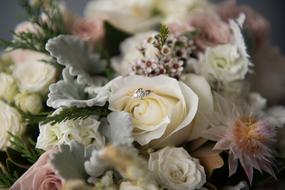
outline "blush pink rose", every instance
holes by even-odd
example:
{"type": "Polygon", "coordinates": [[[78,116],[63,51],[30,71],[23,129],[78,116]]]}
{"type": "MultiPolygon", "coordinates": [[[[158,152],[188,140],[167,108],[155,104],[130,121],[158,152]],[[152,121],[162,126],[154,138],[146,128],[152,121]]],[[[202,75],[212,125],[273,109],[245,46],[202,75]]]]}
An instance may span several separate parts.
{"type": "Polygon", "coordinates": [[[76,36],[77,36],[86,41],[94,42],[99,41],[103,38],[104,35],[103,20],[101,19],[92,20],[88,19],[80,19],[74,22],[71,33],[76,36]]]}
{"type": "Polygon", "coordinates": [[[17,49],[6,53],[5,54],[6,57],[11,59],[15,64],[20,64],[24,62],[38,60],[45,60],[49,58],[44,54],[29,50],[17,49]]]}
{"type": "MultiPolygon", "coordinates": [[[[18,49],[10,51],[4,54],[5,57],[10,58],[13,62],[17,64],[22,63],[28,61],[41,60],[48,59],[48,58],[45,54],[34,51],[21,49],[18,49]]],[[[38,31],[37,26],[31,23],[32,22],[25,21],[23,22],[22,22],[16,26],[14,32],[17,33],[24,32],[28,32],[37,33],[38,31]]]]}
{"type": "Polygon", "coordinates": [[[49,161],[50,161],[50,155],[55,151],[53,150],[44,153],[32,167],[20,177],[10,189],[11,190],[59,190],[61,189],[63,185],[63,181],[60,177],[56,175],[54,170],[52,166],[49,161]]]}
{"type": "Polygon", "coordinates": [[[268,21],[260,14],[247,5],[237,5],[236,0],[227,0],[217,6],[217,11],[223,20],[227,22],[229,19],[233,19],[238,17],[242,12],[246,15],[245,26],[249,31],[251,34],[251,36],[255,42],[257,47],[260,47],[267,43],[270,25],[268,21]]]}
{"type": "Polygon", "coordinates": [[[211,11],[202,11],[204,12],[199,12],[192,16],[189,22],[191,26],[198,30],[198,36],[195,40],[195,42],[199,49],[204,50],[208,47],[211,47],[216,46],[221,44],[225,44],[230,42],[232,34],[229,25],[225,22],[217,15],[211,11]]]}

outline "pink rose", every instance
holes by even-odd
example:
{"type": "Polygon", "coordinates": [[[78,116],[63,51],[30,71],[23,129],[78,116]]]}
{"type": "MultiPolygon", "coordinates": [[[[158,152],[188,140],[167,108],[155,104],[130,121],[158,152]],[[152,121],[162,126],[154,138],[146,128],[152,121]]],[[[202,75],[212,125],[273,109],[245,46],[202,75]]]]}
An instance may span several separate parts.
{"type": "Polygon", "coordinates": [[[229,43],[231,39],[231,30],[229,26],[226,22],[222,21],[220,17],[214,13],[210,11],[205,11],[203,12],[199,12],[194,15],[191,18],[189,22],[191,26],[192,26],[198,30],[198,36],[195,41],[195,42],[199,49],[204,50],[208,47],[212,47],[217,45],[229,43]]]}
{"type": "Polygon", "coordinates": [[[10,189],[11,190],[57,190],[61,189],[63,185],[63,181],[60,177],[55,174],[55,172],[50,163],[50,158],[49,156],[55,151],[53,150],[44,153],[32,167],[20,177],[10,189]]]}
{"type": "Polygon", "coordinates": [[[217,7],[217,11],[224,21],[228,21],[230,19],[237,18],[243,12],[246,16],[245,25],[249,30],[251,34],[251,36],[255,42],[257,47],[260,47],[267,43],[270,25],[268,21],[261,15],[250,7],[246,5],[237,5],[236,0],[229,0],[222,3],[217,7]]]}
{"type": "Polygon", "coordinates": [[[76,36],[80,37],[82,39],[87,41],[94,42],[98,41],[102,39],[104,35],[103,20],[99,19],[95,20],[84,19],[80,19],[74,22],[71,33],[76,36]]]}
{"type": "Polygon", "coordinates": [[[14,32],[16,33],[25,32],[31,32],[35,33],[37,32],[37,28],[36,25],[35,25],[32,23],[28,21],[24,21],[24,22],[19,23],[15,28],[14,32]]]}

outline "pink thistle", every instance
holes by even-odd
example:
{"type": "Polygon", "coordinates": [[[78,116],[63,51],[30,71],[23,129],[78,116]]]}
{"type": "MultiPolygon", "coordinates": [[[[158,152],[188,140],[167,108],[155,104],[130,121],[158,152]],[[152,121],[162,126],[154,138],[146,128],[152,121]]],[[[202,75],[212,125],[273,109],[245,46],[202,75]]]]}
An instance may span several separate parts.
{"type": "Polygon", "coordinates": [[[242,107],[238,108],[237,105],[228,102],[223,98],[219,96],[216,96],[216,101],[218,102],[217,111],[211,121],[211,126],[206,133],[206,137],[217,142],[213,150],[228,151],[229,155],[228,161],[229,167],[229,176],[233,175],[236,172],[239,161],[247,176],[251,185],[253,177],[253,169],[256,169],[261,172],[265,171],[276,178],[272,167],[273,155],[272,145],[273,145],[275,137],[275,129],[267,122],[261,118],[250,113],[250,108],[242,107]]]}

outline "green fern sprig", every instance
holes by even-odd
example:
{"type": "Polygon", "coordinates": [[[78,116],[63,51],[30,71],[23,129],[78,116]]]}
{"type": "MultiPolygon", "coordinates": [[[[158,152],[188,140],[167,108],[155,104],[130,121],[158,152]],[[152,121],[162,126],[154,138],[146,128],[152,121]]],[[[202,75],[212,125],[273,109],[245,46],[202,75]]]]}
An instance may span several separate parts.
{"type": "Polygon", "coordinates": [[[7,188],[11,187],[18,178],[19,177],[16,171],[15,171],[12,173],[10,173],[0,169],[0,188],[7,188]]]}
{"type": "Polygon", "coordinates": [[[18,0],[20,5],[23,7],[27,14],[31,23],[34,25],[34,31],[25,31],[21,32],[13,33],[13,40],[11,41],[4,40],[0,40],[0,46],[9,50],[18,49],[26,49],[48,54],[49,54],[45,49],[45,45],[48,40],[59,35],[59,34],[63,34],[67,33],[64,24],[63,17],[61,13],[60,9],[56,0],[38,0],[34,3],[32,3],[28,0],[18,0]]]}
{"type": "Polygon", "coordinates": [[[52,115],[48,117],[44,120],[43,119],[42,124],[46,124],[49,123],[52,125],[65,121],[70,120],[85,119],[93,115],[95,115],[101,117],[106,117],[110,111],[108,110],[107,106],[103,106],[105,107],[91,107],[79,108],[75,107],[67,108],[63,109],[59,114],[52,115]]]}
{"type": "Polygon", "coordinates": [[[34,115],[23,113],[22,114],[26,121],[31,125],[39,124],[39,123],[43,124],[47,124],[49,123],[52,125],[65,121],[70,120],[85,119],[93,115],[95,115],[99,117],[106,117],[110,111],[108,109],[108,105],[106,105],[102,107],[97,106],[91,107],[78,108],[76,107],[64,108],[63,110],[56,114],[52,115],[48,113],[44,113],[39,115],[34,115]]]}
{"type": "Polygon", "coordinates": [[[33,164],[34,163],[35,163],[43,152],[42,150],[35,148],[36,144],[32,139],[28,139],[28,143],[25,143],[20,137],[16,136],[9,132],[10,137],[11,135],[10,142],[11,144],[13,149],[21,154],[21,158],[22,157],[26,159],[33,164]]]}

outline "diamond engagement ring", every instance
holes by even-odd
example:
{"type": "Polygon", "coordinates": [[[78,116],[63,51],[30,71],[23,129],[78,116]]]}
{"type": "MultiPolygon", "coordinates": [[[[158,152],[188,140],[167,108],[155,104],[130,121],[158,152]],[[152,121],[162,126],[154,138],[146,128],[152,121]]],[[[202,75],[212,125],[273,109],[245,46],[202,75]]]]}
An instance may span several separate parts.
{"type": "Polygon", "coordinates": [[[137,98],[142,99],[147,96],[151,93],[151,90],[145,90],[142,88],[137,89],[134,93],[133,96],[135,98],[137,98]]]}

